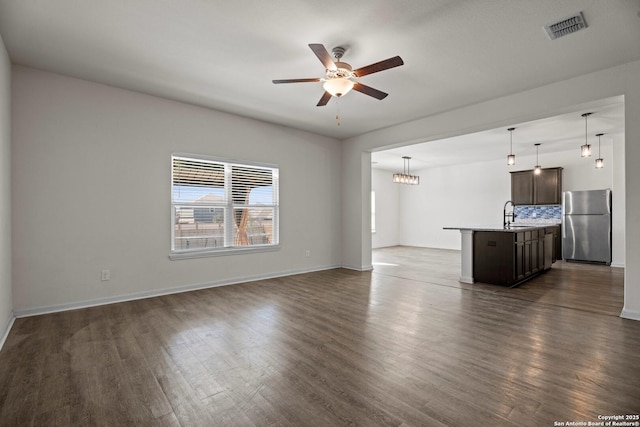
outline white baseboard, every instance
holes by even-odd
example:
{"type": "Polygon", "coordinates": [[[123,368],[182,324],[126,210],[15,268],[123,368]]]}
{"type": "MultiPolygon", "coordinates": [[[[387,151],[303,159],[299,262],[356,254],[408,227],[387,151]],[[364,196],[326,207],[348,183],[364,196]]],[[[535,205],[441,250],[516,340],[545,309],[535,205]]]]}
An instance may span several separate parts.
{"type": "Polygon", "coordinates": [[[6,321],[6,326],[3,332],[0,336],[0,351],[1,351],[6,340],[10,332],[16,318],[13,314],[12,312],[11,314],[7,322],[6,321]]]}
{"type": "Polygon", "coordinates": [[[611,267],[621,268],[625,268],[625,264],[623,263],[611,263],[611,267]]]}
{"type": "Polygon", "coordinates": [[[332,269],[340,268],[339,264],[330,266],[316,267],[310,269],[294,270],[262,275],[258,275],[194,284],[130,294],[95,299],[76,302],[43,307],[13,310],[15,318],[19,318],[72,310],[136,300],[178,293],[223,286],[269,279],[332,269]]]}
{"type": "Polygon", "coordinates": [[[366,271],[372,271],[373,269],[373,265],[364,266],[360,267],[351,266],[347,265],[342,265],[342,268],[363,272],[366,271]]]}
{"type": "Polygon", "coordinates": [[[633,320],[640,321],[640,311],[629,310],[625,308],[623,308],[622,313],[621,311],[620,317],[633,320]]]}

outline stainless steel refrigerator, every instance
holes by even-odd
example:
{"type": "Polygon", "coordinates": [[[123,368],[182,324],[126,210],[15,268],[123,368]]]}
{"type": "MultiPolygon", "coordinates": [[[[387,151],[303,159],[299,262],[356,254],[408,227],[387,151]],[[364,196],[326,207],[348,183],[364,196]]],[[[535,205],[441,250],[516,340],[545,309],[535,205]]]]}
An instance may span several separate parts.
{"type": "Polygon", "coordinates": [[[611,216],[612,206],[611,189],[604,190],[582,191],[571,191],[563,192],[563,199],[562,210],[563,216],[562,229],[563,259],[569,261],[600,263],[610,265],[612,258],[611,238],[612,234],[612,220],[611,216]]]}

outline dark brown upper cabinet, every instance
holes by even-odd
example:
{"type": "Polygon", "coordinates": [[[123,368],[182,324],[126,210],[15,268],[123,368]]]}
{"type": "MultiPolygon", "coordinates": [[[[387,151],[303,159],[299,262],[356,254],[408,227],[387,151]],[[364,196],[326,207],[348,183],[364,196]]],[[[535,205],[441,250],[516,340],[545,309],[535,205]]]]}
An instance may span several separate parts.
{"type": "Polygon", "coordinates": [[[525,171],[511,172],[511,200],[514,205],[529,205],[533,204],[533,171],[529,170],[525,171]]]}
{"type": "Polygon", "coordinates": [[[514,205],[546,205],[561,204],[562,190],[562,167],[548,168],[542,170],[540,175],[535,175],[532,170],[511,172],[511,199],[514,205]]]}

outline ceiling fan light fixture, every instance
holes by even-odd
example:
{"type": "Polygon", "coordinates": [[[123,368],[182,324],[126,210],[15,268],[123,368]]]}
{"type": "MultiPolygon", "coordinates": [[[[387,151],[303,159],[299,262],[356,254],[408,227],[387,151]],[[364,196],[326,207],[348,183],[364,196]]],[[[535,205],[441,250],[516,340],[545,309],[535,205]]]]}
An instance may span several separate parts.
{"type": "Polygon", "coordinates": [[[354,85],[354,82],[348,78],[342,78],[333,78],[326,81],[323,85],[324,90],[329,93],[333,96],[340,97],[351,91],[354,85]]]}
{"type": "Polygon", "coordinates": [[[316,105],[319,107],[327,105],[332,96],[339,97],[343,96],[352,90],[359,92],[379,100],[386,98],[389,94],[363,84],[356,80],[361,77],[393,68],[404,65],[403,59],[397,56],[381,61],[353,70],[350,64],[340,61],[346,50],[346,48],[338,46],[331,50],[336,61],[332,59],[330,54],[322,44],[314,43],[308,45],[323,65],[325,69],[325,78],[309,78],[287,79],[272,80],[273,84],[292,83],[315,82],[323,82],[324,93],[316,105]]]}

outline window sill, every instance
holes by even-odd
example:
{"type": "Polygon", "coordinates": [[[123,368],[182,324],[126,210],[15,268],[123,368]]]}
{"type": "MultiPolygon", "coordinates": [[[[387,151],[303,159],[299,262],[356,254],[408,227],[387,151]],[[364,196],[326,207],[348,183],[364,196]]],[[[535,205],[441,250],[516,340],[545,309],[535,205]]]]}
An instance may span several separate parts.
{"type": "Polygon", "coordinates": [[[177,260],[199,258],[223,256],[244,254],[266,252],[280,251],[280,245],[270,245],[268,246],[260,246],[244,248],[232,248],[213,250],[205,251],[207,250],[199,251],[183,251],[170,253],[169,258],[171,260],[177,260]]]}

